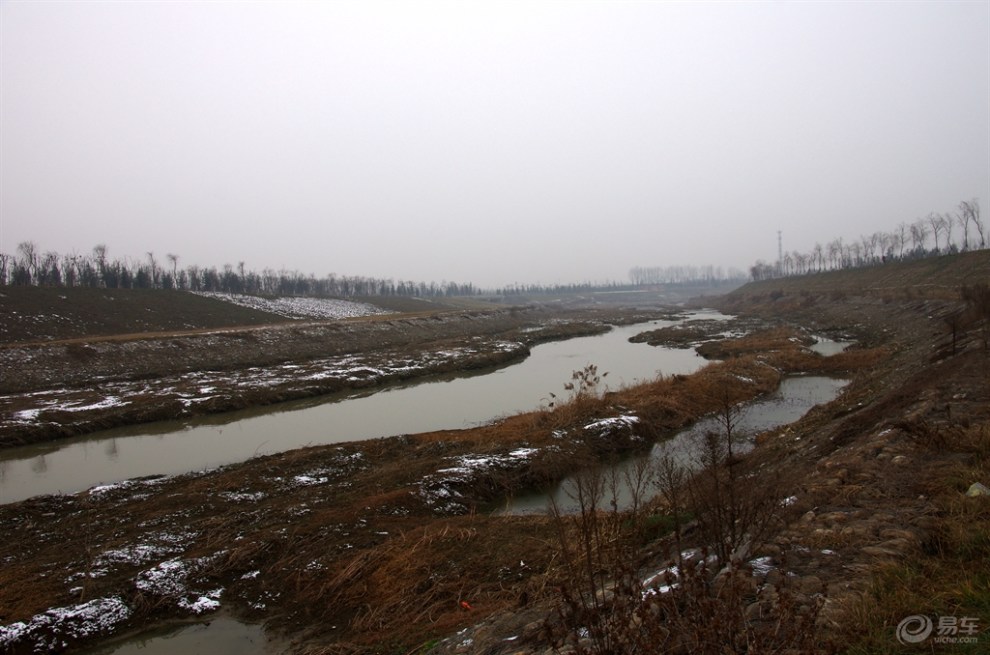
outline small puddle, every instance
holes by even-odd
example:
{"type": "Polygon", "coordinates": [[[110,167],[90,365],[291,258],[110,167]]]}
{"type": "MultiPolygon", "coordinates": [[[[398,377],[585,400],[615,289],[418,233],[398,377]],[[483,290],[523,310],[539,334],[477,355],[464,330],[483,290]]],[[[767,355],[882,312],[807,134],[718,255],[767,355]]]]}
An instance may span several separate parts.
{"type": "MultiPolygon", "coordinates": [[[[747,405],[739,415],[735,430],[738,434],[750,436],[795,422],[816,405],[827,403],[835,399],[849,380],[820,376],[795,376],[784,379],[777,391],[768,397],[747,405]]],[[[667,440],[657,443],[649,454],[625,459],[613,467],[618,482],[616,495],[620,509],[631,506],[631,494],[625,481],[625,473],[631,474],[644,459],[656,461],[665,454],[672,456],[683,465],[690,466],[697,456],[700,437],[710,431],[722,431],[715,417],[706,417],[667,440]]],[[[522,514],[543,513],[548,511],[552,499],[563,512],[577,511],[575,496],[576,476],[567,478],[550,490],[511,498],[498,513],[507,514],[522,514]]],[[[737,452],[744,452],[753,446],[745,441],[737,448],[737,452]]],[[[602,510],[611,507],[611,490],[607,500],[603,500],[602,510]]]]}
{"type": "Polygon", "coordinates": [[[849,341],[839,341],[820,336],[815,336],[817,342],[807,347],[808,349],[821,355],[826,356],[830,356],[842,352],[855,342],[849,341]]]}
{"type": "Polygon", "coordinates": [[[272,655],[280,651],[275,643],[267,639],[261,625],[243,623],[229,617],[217,617],[208,622],[164,627],[150,631],[90,650],[84,651],[85,655],[172,655],[178,653],[185,655],[272,655]]]}

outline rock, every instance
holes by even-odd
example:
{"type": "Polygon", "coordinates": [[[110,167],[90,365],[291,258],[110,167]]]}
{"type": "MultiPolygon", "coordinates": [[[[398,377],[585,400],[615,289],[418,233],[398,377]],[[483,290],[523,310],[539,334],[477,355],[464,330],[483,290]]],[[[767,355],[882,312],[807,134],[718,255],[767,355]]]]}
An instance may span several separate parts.
{"type": "Polygon", "coordinates": [[[823,521],[831,523],[843,523],[849,520],[849,516],[847,512],[837,511],[821,514],[819,518],[823,521]]]}
{"type": "Polygon", "coordinates": [[[866,526],[860,525],[852,525],[841,528],[840,535],[848,537],[865,537],[872,534],[872,530],[866,526]]]}
{"type": "Polygon", "coordinates": [[[990,489],[986,486],[979,482],[975,482],[970,486],[965,495],[968,497],[990,496],[990,489]]]}
{"type": "Polygon", "coordinates": [[[745,617],[747,621],[753,621],[762,618],[762,606],[760,602],[753,602],[745,608],[745,617]]]}
{"type": "Polygon", "coordinates": [[[804,594],[811,594],[820,593],[825,589],[822,581],[819,577],[811,575],[811,576],[800,577],[795,586],[798,591],[804,594]]]}
{"type": "Polygon", "coordinates": [[[896,551],[901,553],[905,553],[910,550],[915,542],[913,539],[897,538],[893,538],[879,543],[878,546],[885,549],[896,551]]]}
{"type": "Polygon", "coordinates": [[[781,549],[778,545],[770,543],[761,544],[754,553],[759,556],[764,556],[779,557],[781,553],[781,549]]]}
{"type": "Polygon", "coordinates": [[[784,582],[785,576],[780,570],[775,568],[768,571],[765,580],[766,584],[775,587],[779,587],[784,582]]]}
{"type": "Polygon", "coordinates": [[[876,546],[868,546],[861,549],[861,553],[875,557],[899,557],[902,555],[901,551],[893,549],[876,546]]]}
{"type": "Polygon", "coordinates": [[[543,633],[544,623],[541,621],[535,621],[525,625],[522,630],[522,638],[525,640],[531,640],[543,633]]]}

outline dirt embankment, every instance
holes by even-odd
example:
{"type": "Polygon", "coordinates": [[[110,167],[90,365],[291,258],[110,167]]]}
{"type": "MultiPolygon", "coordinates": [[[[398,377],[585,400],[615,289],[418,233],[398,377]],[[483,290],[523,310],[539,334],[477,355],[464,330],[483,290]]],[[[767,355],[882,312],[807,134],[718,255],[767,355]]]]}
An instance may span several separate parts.
{"type": "Polygon", "coordinates": [[[365,318],[353,320],[296,322],[247,328],[83,339],[0,348],[0,365],[4,371],[0,388],[0,447],[43,441],[119,426],[222,412],[422,377],[498,366],[527,357],[530,347],[540,342],[599,333],[609,329],[605,321],[645,320],[657,313],[580,311],[556,314],[535,309],[504,309],[365,318]]]}

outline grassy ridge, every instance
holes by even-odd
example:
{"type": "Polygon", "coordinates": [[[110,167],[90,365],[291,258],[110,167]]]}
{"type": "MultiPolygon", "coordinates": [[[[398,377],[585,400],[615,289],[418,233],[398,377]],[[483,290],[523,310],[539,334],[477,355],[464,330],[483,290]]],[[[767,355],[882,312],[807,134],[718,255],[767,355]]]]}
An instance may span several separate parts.
{"type": "Polygon", "coordinates": [[[990,281],[990,250],[978,250],[969,252],[911,261],[900,261],[869,267],[830,271],[820,273],[751,282],[729,294],[729,299],[735,299],[779,292],[786,294],[809,294],[832,293],[904,298],[906,294],[917,297],[957,299],[959,286],[990,281]]]}
{"type": "Polygon", "coordinates": [[[261,325],[287,321],[284,317],[181,291],[77,288],[58,288],[8,286],[0,288],[0,343],[9,343],[148,332],[221,328],[248,325],[261,325]]]}

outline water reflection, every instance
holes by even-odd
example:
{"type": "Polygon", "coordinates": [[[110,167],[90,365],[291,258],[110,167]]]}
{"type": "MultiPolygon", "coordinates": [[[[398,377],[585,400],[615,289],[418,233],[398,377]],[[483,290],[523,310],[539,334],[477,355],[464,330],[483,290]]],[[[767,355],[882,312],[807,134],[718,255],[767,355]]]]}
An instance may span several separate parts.
{"type": "Polygon", "coordinates": [[[177,653],[185,655],[266,655],[277,651],[267,639],[260,625],[242,623],[228,617],[219,616],[209,622],[175,627],[167,627],[141,634],[116,643],[86,651],[86,655],[170,655],[177,653]]]}
{"type": "Polygon", "coordinates": [[[32,460],[31,465],[31,469],[35,474],[40,475],[48,472],[48,462],[46,457],[43,455],[37,457],[32,460]]]}
{"type": "MultiPolygon", "coordinates": [[[[813,407],[834,400],[847,384],[848,380],[817,376],[798,376],[785,379],[777,391],[766,399],[749,404],[739,415],[734,430],[741,437],[751,436],[798,420],[813,407]]],[[[708,432],[723,433],[723,427],[715,417],[706,417],[668,440],[658,443],[647,455],[628,458],[612,466],[604,476],[615,480],[616,499],[620,507],[628,507],[633,497],[626,480],[637,479],[637,470],[644,462],[655,463],[665,456],[669,456],[680,465],[690,467],[697,461],[703,436],[708,432]]],[[[565,512],[577,511],[578,505],[576,500],[579,475],[566,479],[550,490],[510,499],[499,512],[511,514],[539,513],[547,511],[552,500],[565,512]]],[[[736,450],[741,454],[752,447],[752,441],[746,438],[736,450]]],[[[610,491],[602,501],[601,509],[609,509],[613,495],[610,491]]]]}

